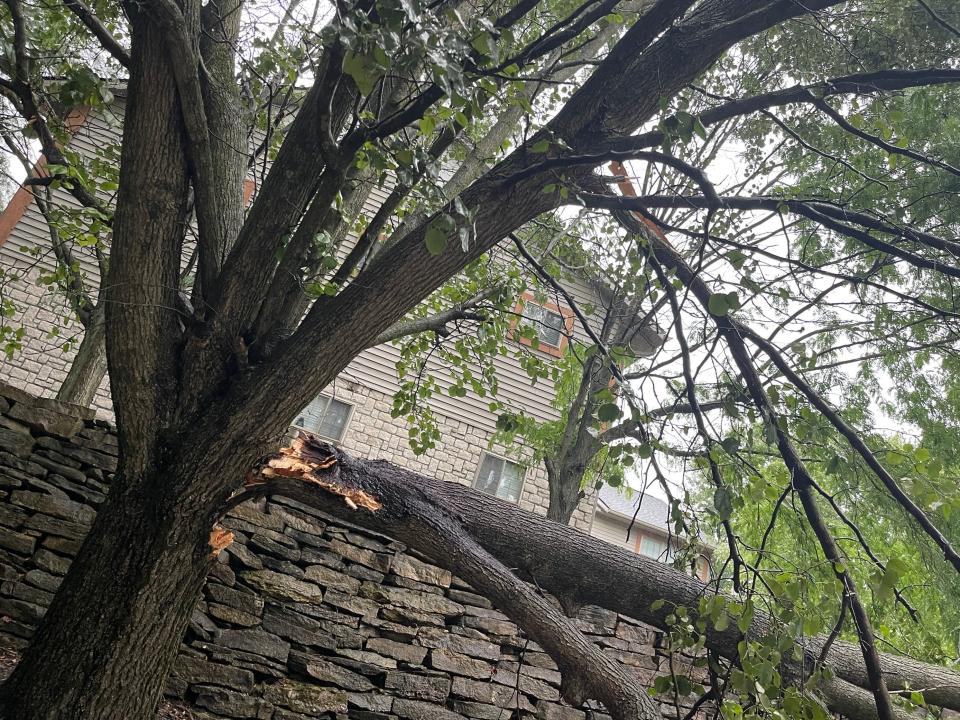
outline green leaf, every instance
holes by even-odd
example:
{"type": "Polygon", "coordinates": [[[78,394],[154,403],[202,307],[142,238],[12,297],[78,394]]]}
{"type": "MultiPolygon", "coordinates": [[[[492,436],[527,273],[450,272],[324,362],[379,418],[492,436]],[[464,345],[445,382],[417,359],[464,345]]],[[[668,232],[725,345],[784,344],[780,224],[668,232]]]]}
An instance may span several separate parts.
{"type": "Polygon", "coordinates": [[[440,254],[446,249],[448,232],[441,227],[435,220],[427,227],[425,235],[425,243],[429,253],[435,256],[440,254]]]}
{"type": "Polygon", "coordinates": [[[550,141],[547,139],[542,139],[531,147],[531,152],[539,154],[546,153],[550,148],[550,141]]]}
{"type": "Polygon", "coordinates": [[[489,32],[482,32],[471,41],[471,46],[480,54],[484,56],[489,56],[491,53],[491,48],[493,47],[492,38],[489,32]]]}
{"type": "Polygon", "coordinates": [[[734,269],[739,270],[743,267],[747,259],[746,255],[740,251],[735,249],[726,254],[726,258],[734,268],[734,269]]]}
{"type": "Polygon", "coordinates": [[[353,79],[362,95],[367,95],[371,92],[383,73],[383,69],[373,58],[363,55],[359,55],[351,51],[345,55],[342,66],[343,71],[353,79]]]}
{"type": "Polygon", "coordinates": [[[605,403],[597,408],[597,417],[602,422],[611,422],[616,420],[621,417],[622,412],[618,405],[614,403],[605,403]]]}
{"type": "Polygon", "coordinates": [[[701,139],[706,140],[707,138],[707,132],[705,127],[701,121],[699,117],[694,118],[693,130],[701,139]]]}
{"type": "Polygon", "coordinates": [[[728,295],[724,293],[713,293],[708,300],[708,311],[713,315],[719,317],[725,317],[731,308],[728,304],[728,295]]]}
{"type": "Polygon", "coordinates": [[[419,120],[419,128],[421,133],[425,135],[431,134],[435,128],[435,121],[433,117],[429,116],[425,116],[419,120]]]}

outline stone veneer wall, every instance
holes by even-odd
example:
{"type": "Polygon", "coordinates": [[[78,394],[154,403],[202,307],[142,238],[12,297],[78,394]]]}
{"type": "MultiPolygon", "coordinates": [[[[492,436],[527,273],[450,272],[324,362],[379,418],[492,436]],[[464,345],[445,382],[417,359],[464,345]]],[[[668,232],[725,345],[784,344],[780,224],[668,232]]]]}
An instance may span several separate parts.
{"type": "MultiPolygon", "coordinates": [[[[312,717],[369,720],[439,720],[533,718],[540,720],[605,720],[609,717],[598,707],[571,708],[559,700],[560,675],[551,659],[510,621],[464,583],[390,539],[344,525],[300,504],[281,499],[238,508],[225,522],[237,536],[213,567],[167,684],[166,695],[188,701],[202,717],[301,720],[312,717]]],[[[23,647],[52,598],[103,498],[116,465],[116,438],[108,424],[55,401],[39,399],[0,384],[0,643],[23,647]]],[[[607,651],[631,668],[647,684],[663,662],[656,632],[627,618],[596,608],[585,608],[575,622],[607,651]]],[[[665,717],[676,716],[677,708],[672,702],[662,704],[665,717]]]]}
{"type": "MultiPolygon", "coordinates": [[[[354,406],[341,444],[345,450],[360,457],[385,458],[396,464],[431,477],[471,485],[475,480],[484,452],[488,450],[489,433],[462,420],[437,414],[441,435],[436,448],[418,456],[409,448],[406,421],[391,417],[392,398],[380,392],[340,377],[324,392],[354,406]]],[[[544,467],[539,463],[526,468],[519,506],[523,509],[546,516],[549,499],[548,481],[544,467]]],[[[571,525],[588,533],[592,522],[595,505],[594,491],[590,488],[571,519],[571,525]]],[[[494,447],[488,451],[509,458],[510,454],[503,448],[494,447]]]]}
{"type": "MultiPolygon", "coordinates": [[[[406,421],[390,417],[393,397],[342,376],[324,391],[355,406],[341,445],[348,451],[363,457],[384,457],[413,471],[469,485],[473,483],[489,439],[489,433],[460,419],[436,413],[442,435],[436,448],[418,457],[409,448],[406,421]]],[[[0,295],[12,299],[18,311],[13,323],[24,328],[23,349],[10,359],[0,355],[0,382],[6,381],[36,396],[53,395],[62,383],[71,365],[83,332],[62,297],[37,283],[38,269],[22,270],[22,278],[4,283],[0,295]],[[58,337],[48,337],[47,328],[62,327],[58,337]],[[73,347],[65,351],[61,347],[69,339],[73,347]]],[[[527,468],[519,506],[545,516],[549,499],[545,468],[539,464],[527,468]]],[[[573,515],[571,525],[589,532],[595,505],[592,488],[573,515]]],[[[99,418],[113,420],[113,412],[108,380],[104,379],[92,404],[99,418]]],[[[495,454],[509,456],[502,448],[493,448],[495,454]]]]}

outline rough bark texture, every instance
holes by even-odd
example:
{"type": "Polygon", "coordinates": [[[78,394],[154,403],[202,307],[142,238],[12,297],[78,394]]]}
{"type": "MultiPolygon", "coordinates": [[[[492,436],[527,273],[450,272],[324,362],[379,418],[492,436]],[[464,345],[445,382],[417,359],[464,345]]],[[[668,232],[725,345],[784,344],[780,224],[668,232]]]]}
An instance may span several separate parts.
{"type": "Polygon", "coordinates": [[[183,507],[173,506],[157,492],[169,478],[153,476],[140,478],[136,484],[127,483],[127,494],[112,494],[96,520],[61,589],[13,675],[2,688],[2,716],[11,720],[68,720],[84,718],[103,720],[126,720],[151,714],[144,709],[154,707],[209,566],[205,540],[209,533],[209,518],[183,507]]]}
{"type": "Polygon", "coordinates": [[[174,312],[187,185],[181,130],[175,113],[175,92],[161,33],[155,25],[135,15],[129,103],[125,120],[120,191],[114,225],[114,243],[106,294],[107,352],[118,424],[122,429],[120,467],[111,495],[24,657],[3,689],[6,716],[12,720],[65,720],[69,718],[131,718],[145,715],[144,706],[153,707],[205,573],[202,546],[210,530],[209,510],[177,495],[194,477],[167,477],[157,436],[169,422],[172,398],[176,396],[175,348],[169,343],[179,320],[174,312]]]}
{"type": "MultiPolygon", "coordinates": [[[[656,561],[616,548],[567,526],[554,523],[463,486],[432,479],[401,469],[385,461],[362,461],[326,446],[336,462],[312,471],[313,481],[275,477],[262,486],[249,486],[248,493],[286,495],[371,529],[389,527],[392,533],[405,533],[405,541],[429,554],[429,543],[415,531],[416,518],[410,515],[388,516],[392,503],[426,502],[459,519],[468,535],[503,564],[571,606],[595,605],[616,611],[659,628],[669,627],[666,618],[678,605],[696,610],[700,598],[715,591],[696,579],[656,561]],[[346,503],[344,499],[358,493],[387,511],[371,510],[360,502],[346,503]],[[589,573],[570,574],[570,567],[591,568],[589,573]],[[667,601],[654,609],[655,600],[667,601]]],[[[960,673],[890,654],[880,655],[887,684],[892,692],[924,687],[927,703],[960,710],[960,673]]],[[[836,640],[825,659],[838,678],[862,690],[846,701],[851,709],[872,701],[863,655],[856,644],[836,640]]],[[[733,623],[726,630],[707,629],[707,647],[734,661],[743,636],[733,623]]],[[[799,640],[804,650],[804,662],[788,666],[792,678],[807,678],[826,640],[821,636],[799,640]]],[[[746,638],[761,638],[778,629],[769,616],[757,613],[746,633],[746,638]]],[[[838,695],[840,686],[829,686],[826,695],[838,695]]]]}
{"type": "MultiPolygon", "coordinates": [[[[442,566],[456,573],[498,606],[548,652],[564,674],[562,693],[571,704],[578,705],[591,698],[601,701],[616,720],[653,720],[660,717],[659,709],[633,675],[580,632],[572,622],[532,587],[521,580],[472,538],[454,515],[425,495],[410,491],[405,482],[409,478],[390,465],[380,465],[382,482],[375,498],[368,491],[344,489],[343,500],[376,513],[382,527],[401,540],[426,553],[442,566]]],[[[333,477],[338,475],[341,456],[314,436],[302,432],[291,447],[262,470],[261,477],[300,475],[287,489],[298,499],[304,499],[299,491],[318,479],[312,468],[333,467],[333,477]]]]}
{"type": "MultiPolygon", "coordinates": [[[[173,54],[160,27],[133,3],[130,78],[106,307],[107,353],[120,438],[120,467],[111,495],[32,644],[4,690],[9,718],[149,718],[168,664],[201,584],[212,522],[249,467],[274,442],[308,397],[320,392],[361,351],[444,282],[528,220],[561,204],[559,194],[542,192],[551,175],[534,169],[545,157],[529,149],[541,139],[563,139],[575,153],[591,152],[631,132],[657,113],[659,99],[675,95],[735,43],[789,18],[839,4],[839,0],[791,1],[705,0],[684,20],[693,0],[660,0],[626,35],[548,126],[460,195],[474,215],[476,236],[466,252],[454,244],[436,257],[425,247],[423,225],[386,250],[339,295],[316,302],[299,329],[262,362],[250,364],[245,348],[271,287],[289,280],[277,277],[279,239],[293,235],[311,201],[323,206],[335,197],[343,178],[321,188],[321,179],[340,176],[365,138],[357,136],[337,148],[335,139],[352,110],[357,88],[342,72],[343,47],[327,46],[297,115],[242,226],[234,167],[222,195],[214,194],[215,204],[229,206],[214,232],[229,249],[215,278],[202,287],[202,310],[185,318],[178,313],[178,279],[191,175],[184,120],[192,108],[180,105],[173,70],[181,80],[198,71],[196,59],[173,54]]],[[[692,607],[707,589],[697,581],[462,488],[391,470],[394,486],[377,475],[387,465],[341,461],[340,478],[372,492],[441,505],[485,551],[571,603],[598,604],[662,627],[668,610],[652,611],[650,603],[665,596],[692,607]],[[570,571],[591,567],[591,576],[570,571]]],[[[924,685],[939,671],[884,657],[888,686],[924,685]]],[[[828,656],[841,678],[861,685],[864,664],[856,647],[836,642],[828,656]]],[[[928,691],[927,700],[959,709],[957,677],[945,670],[943,687],[928,691]]],[[[330,504],[330,495],[300,481],[283,481],[275,489],[330,504]]],[[[735,658],[738,634],[730,630],[707,635],[711,648],[735,658]]],[[[220,101],[228,108],[235,96],[208,89],[203,98],[213,133],[220,101]]],[[[200,2],[184,0],[179,10],[188,33],[199,27],[200,2]]],[[[210,164],[230,165],[228,135],[211,144],[210,164]]],[[[214,82],[227,82],[229,64],[207,47],[214,82]]],[[[304,232],[281,269],[306,257],[309,235],[304,232]]],[[[381,517],[361,509],[350,517],[377,527],[381,517]]],[[[749,632],[763,635],[772,625],[760,617],[749,632]]],[[[207,26],[229,36],[232,30],[218,21],[207,26]]],[[[568,151],[552,145],[547,158],[555,159],[568,151]]],[[[229,16],[233,3],[210,5],[229,16]]],[[[521,613],[524,606],[506,603],[504,610],[521,613]]],[[[612,690],[591,687],[598,698],[612,690]]]]}
{"type": "Polygon", "coordinates": [[[84,407],[90,407],[107,372],[107,363],[105,343],[105,320],[102,305],[98,305],[89,316],[84,329],[84,335],[67,375],[57,393],[56,399],[84,407]]]}

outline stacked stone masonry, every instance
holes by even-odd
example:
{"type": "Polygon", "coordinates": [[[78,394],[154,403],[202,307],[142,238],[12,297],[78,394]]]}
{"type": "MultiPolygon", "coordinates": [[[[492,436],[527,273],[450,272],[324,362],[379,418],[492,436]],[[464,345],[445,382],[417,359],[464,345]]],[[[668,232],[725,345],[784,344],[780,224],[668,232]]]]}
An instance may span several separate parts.
{"type": "MultiPolygon", "coordinates": [[[[415,455],[409,446],[408,427],[405,420],[392,417],[393,398],[389,395],[366,386],[359,377],[354,378],[348,371],[324,391],[353,406],[351,416],[341,443],[346,450],[362,457],[384,457],[411,470],[464,484],[473,484],[484,454],[488,449],[489,432],[459,418],[436,413],[441,435],[436,447],[421,455],[415,455]]],[[[2,293],[12,300],[20,313],[14,320],[25,332],[22,349],[12,358],[0,358],[0,379],[37,396],[51,395],[61,386],[76,353],[84,329],[72,317],[62,297],[49,292],[38,283],[39,269],[21,269],[21,276],[6,283],[2,293]],[[55,337],[49,335],[48,330],[55,327],[61,330],[55,337]]],[[[539,462],[526,468],[519,507],[545,516],[549,500],[546,472],[539,462]]],[[[596,503],[591,490],[570,519],[573,526],[588,532],[596,503]]],[[[108,381],[105,377],[93,403],[98,418],[109,420],[114,418],[108,381]]],[[[495,454],[512,457],[504,448],[492,448],[495,454]]]]}
{"type": "MultiPolygon", "coordinates": [[[[199,717],[281,720],[324,718],[371,720],[435,720],[533,718],[540,720],[601,720],[609,717],[598,705],[571,708],[560,700],[560,674],[552,660],[511,621],[463,582],[391,539],[342,524],[292,500],[278,499],[239,507],[225,521],[236,537],[212,569],[166,686],[166,695],[190,703],[199,717]]],[[[63,578],[107,491],[116,464],[117,442],[111,426],[78,409],[0,384],[0,643],[19,648],[26,644],[63,578]]],[[[600,608],[584,608],[575,622],[605,650],[630,668],[647,685],[667,667],[655,630],[600,608]]],[[[692,697],[676,704],[672,697],[661,705],[665,718],[687,713],[692,697]]]]}

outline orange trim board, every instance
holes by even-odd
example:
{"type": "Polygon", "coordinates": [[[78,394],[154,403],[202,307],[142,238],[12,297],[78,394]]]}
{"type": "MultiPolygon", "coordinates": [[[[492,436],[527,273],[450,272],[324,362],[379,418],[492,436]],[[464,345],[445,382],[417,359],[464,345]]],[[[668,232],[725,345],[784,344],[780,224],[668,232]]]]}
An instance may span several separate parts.
{"type": "MultiPolygon", "coordinates": [[[[636,190],[628,175],[625,167],[621,162],[613,161],[608,166],[613,174],[625,178],[616,184],[624,197],[637,197],[636,190]]],[[[639,212],[633,212],[632,214],[643,223],[663,241],[669,242],[665,234],[660,227],[639,212]]]]}
{"type": "MultiPolygon", "coordinates": [[[[32,203],[34,196],[32,191],[26,186],[21,185],[0,215],[0,246],[5,243],[32,203]]],[[[70,111],[64,120],[71,137],[79,130],[87,120],[90,108],[86,106],[78,106],[70,111]]],[[[47,177],[46,167],[47,161],[45,156],[41,155],[35,164],[33,169],[36,177],[47,177]]]]}

